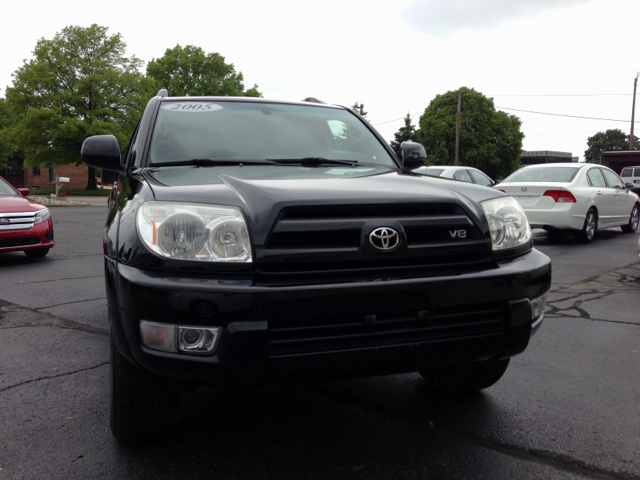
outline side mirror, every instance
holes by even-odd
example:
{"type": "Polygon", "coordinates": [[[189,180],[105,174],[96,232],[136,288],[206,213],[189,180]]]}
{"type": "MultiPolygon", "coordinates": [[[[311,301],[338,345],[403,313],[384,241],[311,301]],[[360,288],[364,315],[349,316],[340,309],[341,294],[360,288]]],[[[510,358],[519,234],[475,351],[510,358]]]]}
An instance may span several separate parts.
{"type": "Polygon", "coordinates": [[[635,188],[635,184],[633,183],[626,183],[625,185],[626,189],[630,190],[635,188]]]}
{"type": "Polygon", "coordinates": [[[17,190],[22,196],[26,197],[29,195],[30,191],[28,188],[18,188],[17,190]]]}
{"type": "Polygon", "coordinates": [[[88,165],[99,169],[117,171],[121,172],[125,170],[125,166],[121,164],[121,157],[119,144],[115,136],[111,135],[98,135],[96,136],[88,137],[83,143],[81,150],[81,156],[83,161],[88,165]]]}
{"type": "Polygon", "coordinates": [[[402,162],[405,169],[408,170],[413,170],[426,165],[427,157],[424,147],[418,143],[410,141],[406,141],[401,143],[402,162]]]}

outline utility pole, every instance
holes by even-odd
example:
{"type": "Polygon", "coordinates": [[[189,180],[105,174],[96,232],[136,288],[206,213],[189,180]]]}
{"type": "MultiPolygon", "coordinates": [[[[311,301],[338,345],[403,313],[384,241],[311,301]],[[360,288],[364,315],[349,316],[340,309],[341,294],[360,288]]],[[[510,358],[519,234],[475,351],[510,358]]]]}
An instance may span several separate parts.
{"type": "Polygon", "coordinates": [[[460,121],[461,99],[461,91],[459,90],[458,96],[457,113],[456,134],[455,157],[455,166],[459,166],[459,143],[460,125],[460,121]]]}
{"type": "Polygon", "coordinates": [[[638,72],[634,81],[633,99],[632,104],[632,109],[631,124],[629,140],[629,149],[632,150],[634,149],[634,134],[635,112],[635,107],[636,91],[638,80],[639,73],[638,72]]]}

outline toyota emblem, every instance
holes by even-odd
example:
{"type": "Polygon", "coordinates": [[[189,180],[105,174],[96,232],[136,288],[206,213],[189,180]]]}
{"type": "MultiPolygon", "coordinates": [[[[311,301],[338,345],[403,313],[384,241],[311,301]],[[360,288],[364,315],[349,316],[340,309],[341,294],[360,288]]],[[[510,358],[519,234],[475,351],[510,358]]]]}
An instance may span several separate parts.
{"type": "Polygon", "coordinates": [[[11,222],[11,220],[7,218],[0,218],[0,225],[9,225],[11,222]]]}
{"type": "Polygon", "coordinates": [[[388,227],[380,227],[373,230],[369,236],[369,240],[372,246],[379,250],[388,251],[394,250],[396,248],[400,245],[400,234],[395,230],[388,227]]]}

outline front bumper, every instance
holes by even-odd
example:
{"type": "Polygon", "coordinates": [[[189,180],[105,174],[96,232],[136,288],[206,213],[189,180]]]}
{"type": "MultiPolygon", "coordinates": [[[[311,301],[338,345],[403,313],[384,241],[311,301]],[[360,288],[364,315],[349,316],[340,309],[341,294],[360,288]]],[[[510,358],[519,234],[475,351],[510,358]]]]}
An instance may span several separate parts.
{"type": "Polygon", "coordinates": [[[542,318],[532,319],[530,300],[546,293],[552,284],[550,259],[534,249],[527,254],[480,272],[443,276],[368,280],[329,284],[277,286],[259,283],[251,279],[224,279],[140,269],[105,258],[107,295],[114,339],[122,354],[141,367],[175,380],[199,384],[259,385],[273,381],[360,377],[416,371],[426,365],[449,364],[510,357],[522,352],[528,344],[534,321],[538,328],[542,318]],[[141,344],[139,327],[140,320],[181,325],[223,327],[217,351],[209,356],[194,356],[150,350],[141,344]]]}
{"type": "Polygon", "coordinates": [[[0,252],[22,251],[30,249],[47,248],[52,248],[55,244],[53,232],[53,223],[50,217],[49,219],[41,223],[35,225],[31,228],[24,230],[10,230],[0,231],[0,252]]]}

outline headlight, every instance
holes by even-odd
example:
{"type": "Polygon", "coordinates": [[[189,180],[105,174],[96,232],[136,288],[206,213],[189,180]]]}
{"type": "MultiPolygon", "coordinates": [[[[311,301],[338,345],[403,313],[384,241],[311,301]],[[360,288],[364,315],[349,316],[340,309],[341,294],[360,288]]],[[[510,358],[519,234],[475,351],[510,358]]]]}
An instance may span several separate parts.
{"type": "Polygon", "coordinates": [[[140,237],[151,251],[161,256],[183,260],[215,262],[239,262],[248,263],[252,261],[251,250],[247,226],[239,208],[224,206],[211,206],[198,204],[176,203],[151,201],[143,204],[137,212],[137,226],[140,237]]]}
{"type": "Polygon", "coordinates": [[[50,212],[47,208],[44,208],[44,209],[37,211],[34,220],[34,224],[38,224],[43,222],[47,220],[51,217],[50,212]]]}
{"type": "Polygon", "coordinates": [[[506,196],[486,201],[481,203],[488,221],[491,235],[493,250],[502,250],[516,247],[525,244],[531,240],[532,236],[531,228],[525,213],[519,203],[511,197],[506,196]]]}

